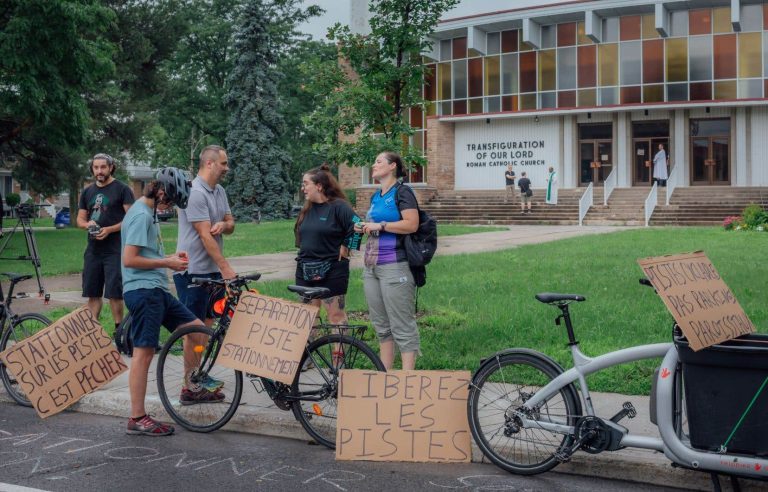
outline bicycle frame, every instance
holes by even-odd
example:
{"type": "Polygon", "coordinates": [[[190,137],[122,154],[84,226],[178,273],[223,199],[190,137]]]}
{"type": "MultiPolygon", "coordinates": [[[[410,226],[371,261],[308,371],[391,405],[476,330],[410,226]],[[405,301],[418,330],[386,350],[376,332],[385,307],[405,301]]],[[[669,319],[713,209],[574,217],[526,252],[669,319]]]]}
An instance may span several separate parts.
{"type": "MultiPolygon", "coordinates": [[[[628,348],[591,358],[584,355],[575,343],[570,346],[575,365],[555,378],[522,405],[532,416],[536,408],[563,388],[578,381],[578,390],[583,401],[585,415],[596,416],[585,377],[606,368],[625,363],[652,358],[664,358],[656,382],[656,416],[660,438],[625,434],[620,443],[621,447],[630,447],[660,451],[673,462],[686,468],[763,479],[768,478],[768,458],[757,458],[747,455],[720,453],[693,449],[684,443],[676,429],[675,415],[681,399],[680,388],[675,386],[678,379],[678,353],[673,343],[658,343],[628,348]]],[[[539,428],[563,434],[574,434],[575,427],[556,422],[528,418],[525,412],[517,411],[517,415],[525,428],[539,428]]]]}
{"type": "MultiPolygon", "coordinates": [[[[581,352],[577,344],[571,344],[571,351],[575,366],[564,372],[538,391],[534,396],[524,403],[523,407],[529,410],[533,410],[539,405],[565,387],[578,381],[581,395],[584,405],[584,415],[595,416],[586,376],[615,365],[647,359],[664,357],[670,348],[674,348],[672,343],[659,343],[639,346],[615,351],[593,358],[587,356],[581,352]]],[[[662,439],[626,434],[621,441],[621,446],[625,446],[664,451],[662,439]]],[[[529,419],[521,411],[519,415],[524,427],[542,428],[549,431],[567,434],[575,433],[574,427],[553,422],[547,422],[529,419]]]]}

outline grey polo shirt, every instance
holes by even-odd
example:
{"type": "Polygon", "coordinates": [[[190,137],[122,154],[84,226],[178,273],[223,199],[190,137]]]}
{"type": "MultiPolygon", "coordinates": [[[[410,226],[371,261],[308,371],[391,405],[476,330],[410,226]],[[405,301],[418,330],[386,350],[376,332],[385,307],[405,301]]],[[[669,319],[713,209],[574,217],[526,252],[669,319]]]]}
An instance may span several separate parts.
{"type": "MultiPolygon", "coordinates": [[[[198,233],[192,223],[207,221],[212,225],[223,220],[225,215],[232,215],[226,193],[223,187],[217,184],[214,189],[204,180],[198,176],[193,181],[189,201],[186,209],[179,209],[179,222],[177,251],[186,251],[189,257],[188,273],[193,274],[201,274],[220,273],[219,268],[206,251],[198,233]]],[[[223,253],[223,239],[221,234],[213,236],[223,253]]]]}

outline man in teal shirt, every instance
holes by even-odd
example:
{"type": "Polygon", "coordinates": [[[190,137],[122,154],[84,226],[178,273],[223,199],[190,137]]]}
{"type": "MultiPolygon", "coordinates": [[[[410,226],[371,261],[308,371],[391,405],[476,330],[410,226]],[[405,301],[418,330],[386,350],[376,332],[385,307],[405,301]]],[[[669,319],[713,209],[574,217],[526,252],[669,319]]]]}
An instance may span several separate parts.
{"type": "MultiPolygon", "coordinates": [[[[122,259],[123,297],[132,316],[131,333],[134,349],[129,375],[129,386],[131,398],[131,417],[128,422],[127,433],[134,435],[164,436],[174,433],[173,426],[157,422],[146,414],[145,401],[148,371],[159,341],[159,334],[161,325],[172,331],[178,328],[203,324],[169,292],[166,270],[185,271],[188,263],[186,252],[181,251],[169,256],[165,256],[155,211],[166,209],[175,205],[185,208],[189,196],[190,184],[180,170],[171,167],[161,169],[157,174],[156,179],[148,184],[142,197],[131,207],[123,220],[122,233],[122,259]]],[[[222,401],[225,397],[219,388],[208,389],[199,385],[193,389],[185,385],[180,396],[181,403],[186,405],[222,401]]],[[[185,353],[192,344],[184,343],[185,361],[195,361],[195,355],[185,353]]]]}

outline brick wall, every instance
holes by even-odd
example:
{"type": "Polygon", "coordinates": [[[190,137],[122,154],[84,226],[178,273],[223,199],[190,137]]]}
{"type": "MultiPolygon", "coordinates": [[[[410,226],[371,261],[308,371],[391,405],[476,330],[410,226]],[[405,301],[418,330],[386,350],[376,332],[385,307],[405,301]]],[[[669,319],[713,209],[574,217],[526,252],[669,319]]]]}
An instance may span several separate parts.
{"type": "Polygon", "coordinates": [[[442,122],[434,117],[427,117],[426,126],[428,135],[427,142],[427,155],[428,165],[426,169],[426,182],[437,190],[453,190],[455,186],[455,135],[454,122],[442,122]]]}

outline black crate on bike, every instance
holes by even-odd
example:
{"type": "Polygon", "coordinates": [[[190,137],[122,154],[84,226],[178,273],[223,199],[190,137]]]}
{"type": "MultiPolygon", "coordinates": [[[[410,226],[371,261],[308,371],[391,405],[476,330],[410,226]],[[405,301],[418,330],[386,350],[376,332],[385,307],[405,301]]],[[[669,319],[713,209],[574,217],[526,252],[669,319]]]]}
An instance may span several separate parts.
{"type": "Polygon", "coordinates": [[[717,451],[728,439],[733,431],[733,436],[727,444],[727,452],[768,456],[768,384],[762,386],[768,376],[768,335],[752,334],[695,352],[691,350],[686,339],[682,337],[674,337],[682,367],[691,444],[695,448],[717,451]],[[758,395],[740,425],[739,421],[757,394],[758,395]]]}

